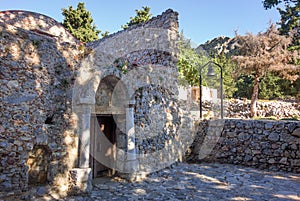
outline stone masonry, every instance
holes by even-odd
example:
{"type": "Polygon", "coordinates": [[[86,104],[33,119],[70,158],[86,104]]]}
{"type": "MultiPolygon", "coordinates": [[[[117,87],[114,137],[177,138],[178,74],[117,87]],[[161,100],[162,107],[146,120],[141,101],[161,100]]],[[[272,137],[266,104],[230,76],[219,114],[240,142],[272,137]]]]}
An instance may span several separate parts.
{"type": "Polygon", "coordinates": [[[203,121],[199,124],[195,140],[193,143],[189,159],[196,162],[217,162],[222,163],[237,164],[254,167],[262,169],[277,170],[299,173],[300,171],[300,121],[273,121],[226,119],[227,120],[203,121]]]}
{"type": "Polygon", "coordinates": [[[0,130],[1,164],[0,169],[1,175],[0,184],[2,193],[1,196],[15,195],[27,190],[29,185],[37,183],[51,183],[53,186],[67,189],[67,182],[64,178],[67,172],[76,162],[77,137],[74,132],[74,121],[71,110],[72,96],[72,87],[81,53],[76,44],[65,43],[55,38],[20,28],[1,22],[0,30],[1,28],[0,46],[1,50],[0,71],[1,82],[0,91],[0,101],[1,105],[0,122],[0,130]],[[43,171],[37,173],[39,169],[43,171]]]}
{"type": "Polygon", "coordinates": [[[0,199],[21,195],[34,185],[40,186],[50,185],[50,193],[56,193],[61,196],[79,193],[89,193],[91,189],[91,172],[89,151],[90,143],[91,116],[98,112],[116,116],[115,120],[119,125],[116,138],[117,149],[115,167],[117,171],[137,174],[150,172],[169,165],[180,158],[188,147],[181,143],[192,140],[188,132],[191,127],[190,121],[177,106],[177,60],[178,14],[170,9],[146,22],[113,34],[100,40],[87,44],[80,43],[56,21],[42,14],[24,11],[0,11],[0,55],[0,159],[0,199]],[[111,93],[115,87],[125,89],[115,96],[111,93]],[[152,135],[148,135],[153,127],[161,128],[152,135]],[[158,115],[164,119],[156,118],[158,115]]]}
{"type": "MultiPolygon", "coordinates": [[[[59,197],[71,194],[89,194],[92,190],[91,146],[92,128],[101,129],[93,124],[93,116],[98,114],[111,115],[117,125],[116,134],[116,144],[111,148],[114,161],[108,161],[110,167],[126,179],[136,179],[142,175],[162,169],[183,158],[186,150],[194,138],[191,119],[177,104],[177,61],[178,13],[168,10],[163,13],[142,24],[133,26],[92,43],[82,44],[63,28],[61,24],[44,15],[25,11],[0,11],[0,151],[0,199],[18,199],[34,185],[38,197],[46,193],[59,197]]],[[[261,168],[299,172],[300,122],[224,120],[225,121],[205,121],[201,123],[189,157],[198,162],[204,160],[248,165],[261,168]]]]}

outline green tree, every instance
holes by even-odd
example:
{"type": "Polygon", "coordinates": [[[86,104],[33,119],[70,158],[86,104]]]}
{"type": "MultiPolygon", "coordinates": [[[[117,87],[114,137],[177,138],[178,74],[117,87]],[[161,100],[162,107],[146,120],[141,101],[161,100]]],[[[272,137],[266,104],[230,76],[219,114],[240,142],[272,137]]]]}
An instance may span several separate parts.
{"type": "MultiPolygon", "coordinates": [[[[211,55],[215,57],[212,59],[207,51],[200,47],[195,49],[191,47],[190,39],[185,38],[183,32],[181,32],[180,37],[179,46],[180,52],[177,65],[179,73],[179,84],[184,85],[199,86],[199,71],[201,67],[206,64],[210,60],[222,66],[223,72],[223,83],[225,95],[226,97],[231,98],[236,90],[234,78],[231,73],[234,71],[235,65],[228,57],[227,59],[225,53],[211,55]]],[[[203,68],[201,74],[202,72],[202,85],[206,86],[209,85],[219,89],[220,85],[218,78],[208,78],[206,76],[208,68],[203,68]]],[[[214,68],[216,74],[220,75],[220,68],[214,68]]]]}
{"type": "Polygon", "coordinates": [[[232,57],[233,61],[237,62],[240,72],[243,73],[253,75],[254,79],[252,94],[251,99],[251,104],[250,108],[252,117],[257,115],[256,104],[258,99],[259,89],[259,83],[261,78],[268,72],[272,71],[276,71],[282,76],[288,79],[292,80],[296,80],[299,76],[300,68],[294,64],[297,57],[297,51],[289,51],[288,47],[289,47],[292,42],[291,37],[280,35],[274,24],[271,24],[269,28],[265,32],[254,35],[249,33],[245,36],[235,35],[240,44],[240,51],[241,55],[232,57]]]}
{"type": "Polygon", "coordinates": [[[280,4],[284,4],[284,9],[283,9],[279,7],[277,9],[279,12],[281,16],[281,20],[278,24],[280,25],[279,29],[281,34],[288,35],[292,32],[294,32],[293,44],[292,45],[294,49],[300,49],[300,1],[298,0],[264,0],[263,3],[265,9],[270,9],[280,4]]]}
{"type": "Polygon", "coordinates": [[[267,72],[266,74],[261,80],[259,84],[259,89],[260,89],[258,97],[260,99],[268,99],[268,100],[280,97],[280,99],[283,95],[283,92],[280,85],[280,81],[283,79],[279,76],[278,76],[276,72],[267,72]],[[271,89],[273,90],[270,90],[271,89]]]}
{"type": "MultiPolygon", "coordinates": [[[[300,98],[300,81],[299,77],[296,81],[291,81],[283,78],[279,76],[277,72],[267,72],[265,76],[260,79],[259,86],[259,93],[258,98],[261,99],[265,99],[288,98],[293,97],[300,98]]],[[[235,91],[233,97],[236,98],[244,98],[251,99],[251,95],[253,90],[253,85],[254,77],[251,75],[240,75],[236,81],[236,85],[237,91],[235,91]]]]}
{"type": "Polygon", "coordinates": [[[136,12],[136,16],[134,17],[130,17],[130,21],[126,24],[121,26],[123,29],[127,29],[128,27],[132,25],[137,24],[148,21],[151,18],[152,14],[150,12],[150,7],[146,6],[143,6],[141,10],[136,9],[135,12],[136,12]]]}
{"type": "Polygon", "coordinates": [[[199,86],[199,70],[200,66],[204,65],[208,60],[208,58],[203,55],[201,57],[191,46],[190,40],[185,38],[182,31],[181,33],[180,33],[179,47],[180,53],[178,59],[178,63],[177,63],[179,74],[179,84],[184,86],[188,85],[195,86],[199,86]]]}
{"type": "Polygon", "coordinates": [[[235,80],[235,76],[233,72],[235,72],[236,65],[231,60],[231,59],[226,57],[224,52],[220,53],[222,54],[218,54],[214,56],[214,62],[220,64],[218,65],[222,66],[223,72],[223,77],[224,93],[226,98],[232,98],[235,91],[237,91],[236,83],[235,80]]]}
{"type": "Polygon", "coordinates": [[[279,4],[283,3],[287,5],[288,4],[297,3],[298,0],[264,0],[263,3],[263,5],[265,9],[269,9],[278,5],[279,4]]]}
{"type": "MultiPolygon", "coordinates": [[[[65,28],[70,31],[71,34],[78,39],[83,42],[90,42],[99,39],[99,38],[98,34],[102,32],[101,31],[97,29],[97,28],[93,22],[93,19],[90,12],[85,9],[84,3],[79,2],[76,9],[75,9],[71,6],[70,5],[67,9],[65,8],[62,9],[62,14],[64,17],[63,23],[62,23],[65,28]]],[[[105,32],[104,35],[108,35],[108,32],[105,32]]]]}
{"type": "Polygon", "coordinates": [[[292,81],[284,79],[280,79],[278,83],[280,87],[284,98],[288,98],[293,97],[298,98],[299,101],[300,99],[300,79],[299,77],[296,81],[292,81]]]}
{"type": "Polygon", "coordinates": [[[285,10],[283,9],[278,8],[279,12],[281,16],[281,20],[279,24],[280,26],[279,31],[280,29],[281,34],[287,35],[291,33],[292,32],[294,32],[293,47],[294,48],[299,49],[300,41],[300,3],[299,1],[293,6],[287,5],[285,6],[285,10]]]}
{"type": "Polygon", "coordinates": [[[245,75],[241,74],[243,75],[238,76],[236,83],[236,88],[238,89],[234,92],[233,97],[236,98],[244,98],[251,99],[251,95],[253,90],[253,76],[251,75],[245,75]]]}
{"type": "MultiPolygon", "coordinates": [[[[277,76],[272,72],[267,72],[265,76],[260,79],[259,84],[259,91],[258,98],[261,99],[272,99],[280,97],[282,97],[283,92],[280,85],[279,84],[279,80],[283,80],[278,76],[277,76]]],[[[235,99],[236,98],[244,98],[251,99],[251,95],[253,91],[253,86],[254,76],[252,75],[242,75],[238,77],[236,84],[237,90],[234,94],[235,99]]]]}

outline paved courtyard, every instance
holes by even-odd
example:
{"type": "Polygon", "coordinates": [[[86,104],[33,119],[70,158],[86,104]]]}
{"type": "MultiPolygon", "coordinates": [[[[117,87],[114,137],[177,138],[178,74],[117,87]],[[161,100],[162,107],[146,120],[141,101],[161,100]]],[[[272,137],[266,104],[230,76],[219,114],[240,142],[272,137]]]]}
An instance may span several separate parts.
{"type": "Polygon", "coordinates": [[[90,196],[74,196],[56,200],[56,196],[53,197],[46,193],[40,197],[34,197],[39,193],[31,191],[29,200],[32,201],[93,201],[110,201],[114,200],[121,201],[128,201],[147,200],[152,201],[156,200],[160,201],[171,200],[169,201],[188,200],[202,201],[200,200],[219,201],[229,200],[236,201],[300,201],[300,174],[281,172],[274,172],[261,170],[240,166],[225,164],[209,164],[205,163],[199,164],[193,164],[181,163],[177,165],[149,175],[143,182],[130,183],[118,178],[113,179],[107,178],[98,178],[94,181],[94,187],[90,196]]]}
{"type": "Polygon", "coordinates": [[[136,183],[128,183],[121,180],[117,182],[109,179],[101,179],[97,181],[90,197],[70,197],[64,200],[72,201],[81,200],[97,200],[101,201],[108,200],[117,200],[121,201],[130,200],[173,200],[211,200],[215,201],[224,200],[240,200],[275,201],[300,200],[300,174],[264,171],[251,168],[225,164],[192,164],[182,163],[170,168],[165,169],[160,172],[151,174],[147,179],[142,182],[136,183]]]}

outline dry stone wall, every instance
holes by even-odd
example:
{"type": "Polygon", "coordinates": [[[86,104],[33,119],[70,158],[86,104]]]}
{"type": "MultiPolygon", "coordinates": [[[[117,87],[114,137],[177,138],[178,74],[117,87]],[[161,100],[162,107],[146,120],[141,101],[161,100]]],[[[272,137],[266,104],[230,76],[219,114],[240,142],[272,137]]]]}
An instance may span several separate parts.
{"type": "MultiPolygon", "coordinates": [[[[258,101],[257,104],[257,115],[260,117],[270,117],[278,119],[285,118],[300,118],[300,106],[299,101],[293,100],[295,101],[278,101],[274,100],[276,101],[258,101]]],[[[245,100],[233,99],[231,100],[225,101],[226,105],[226,117],[231,118],[240,118],[244,119],[246,118],[250,118],[250,100],[245,100]]]]}
{"type": "MultiPolygon", "coordinates": [[[[257,103],[257,116],[260,118],[264,118],[281,119],[286,118],[295,119],[300,118],[300,105],[299,101],[294,100],[288,101],[282,101],[272,100],[268,101],[260,100],[257,103]]],[[[230,99],[228,100],[224,100],[224,115],[226,118],[245,119],[250,119],[250,100],[230,99]]],[[[220,103],[214,104],[210,101],[203,101],[203,110],[204,116],[209,111],[216,108],[220,111],[220,103]]],[[[190,107],[190,110],[199,110],[199,102],[193,101],[190,107]]],[[[209,114],[208,116],[207,118],[209,118],[209,114]]]]}
{"type": "Polygon", "coordinates": [[[192,152],[189,159],[196,162],[200,162],[204,161],[209,162],[215,162],[235,164],[250,166],[258,168],[273,170],[279,170],[300,173],[300,121],[273,121],[247,120],[227,119],[225,120],[218,120],[220,129],[219,133],[210,131],[213,127],[212,121],[202,121],[199,125],[197,132],[196,138],[192,146],[192,152]],[[210,143],[212,149],[208,152],[203,148],[210,143]]]}
{"type": "MultiPolygon", "coordinates": [[[[125,30],[120,31],[112,34],[100,40],[92,42],[86,45],[89,47],[94,48],[95,48],[104,43],[111,38],[114,38],[122,33],[126,32],[129,33],[133,30],[137,30],[144,29],[144,30],[151,29],[155,29],[168,30],[172,32],[178,32],[178,25],[179,27],[178,20],[178,13],[170,9],[168,9],[160,15],[156,16],[145,22],[130,26],[125,30]]],[[[168,41],[171,42],[178,42],[176,41],[168,41]]],[[[132,45],[134,44],[130,44],[128,45],[132,45]]],[[[146,36],[148,35],[143,35],[146,36]]],[[[160,36],[163,37],[165,36],[160,36]]]]}

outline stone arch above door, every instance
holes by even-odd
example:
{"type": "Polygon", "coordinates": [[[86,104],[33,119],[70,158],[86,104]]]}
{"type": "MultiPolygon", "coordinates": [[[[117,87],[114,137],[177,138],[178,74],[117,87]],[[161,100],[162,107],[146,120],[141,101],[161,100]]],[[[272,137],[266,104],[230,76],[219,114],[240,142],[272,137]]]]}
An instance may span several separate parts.
{"type": "Polygon", "coordinates": [[[110,76],[112,75],[104,77],[101,81],[96,92],[95,101],[95,106],[104,107],[108,107],[112,106],[112,102],[111,100],[113,91],[115,86],[119,80],[119,79],[114,76],[110,76]]]}
{"type": "Polygon", "coordinates": [[[121,79],[122,75],[122,74],[116,67],[112,66],[105,66],[101,68],[96,66],[97,67],[89,68],[82,68],[76,81],[73,93],[73,99],[72,97],[73,105],[74,106],[76,106],[84,104],[87,105],[93,105],[95,104],[95,100],[96,92],[101,81],[103,79],[106,77],[111,76],[121,79]]]}
{"type": "Polygon", "coordinates": [[[125,112],[124,103],[126,99],[127,95],[127,91],[125,86],[123,85],[121,80],[117,77],[113,75],[109,75],[101,79],[101,80],[95,94],[95,104],[93,108],[93,113],[100,114],[124,114],[125,112]]]}

